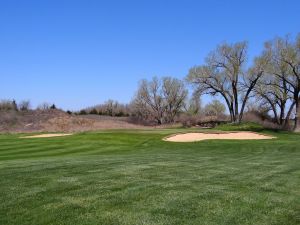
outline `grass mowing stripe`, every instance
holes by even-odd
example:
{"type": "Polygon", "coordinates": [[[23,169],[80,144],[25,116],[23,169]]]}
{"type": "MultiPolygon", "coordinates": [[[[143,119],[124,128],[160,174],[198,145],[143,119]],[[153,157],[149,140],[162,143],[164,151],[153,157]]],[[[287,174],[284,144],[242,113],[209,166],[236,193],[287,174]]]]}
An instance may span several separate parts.
{"type": "Polygon", "coordinates": [[[55,139],[23,140],[7,135],[5,139],[0,135],[0,147],[4,152],[0,151],[7,160],[0,161],[0,218],[0,224],[42,224],[62,224],[66,225],[99,224],[107,225],[116,224],[124,225],[135,224],[230,224],[299,224],[300,187],[300,146],[298,134],[277,133],[267,132],[279,138],[275,140],[253,141],[206,141],[195,143],[170,143],[160,140],[167,134],[183,131],[179,129],[174,130],[138,131],[115,131],[78,134],[69,138],[55,139]],[[17,149],[4,150],[12,146],[17,149]],[[1,146],[3,142],[12,144],[1,146]]]}

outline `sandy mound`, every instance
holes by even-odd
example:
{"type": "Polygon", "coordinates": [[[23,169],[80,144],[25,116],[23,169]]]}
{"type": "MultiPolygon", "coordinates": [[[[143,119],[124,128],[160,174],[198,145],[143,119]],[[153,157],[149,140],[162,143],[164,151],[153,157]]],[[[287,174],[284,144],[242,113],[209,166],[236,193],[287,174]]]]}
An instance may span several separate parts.
{"type": "Polygon", "coordinates": [[[43,134],[30,136],[20,137],[21,138],[44,138],[53,137],[68,136],[73,134],[68,134],[64,133],[66,134],[61,133],[58,133],[54,134],[43,134]]]}
{"type": "Polygon", "coordinates": [[[191,133],[179,134],[165,138],[164,140],[166,141],[177,142],[190,142],[206,140],[217,139],[239,140],[252,140],[271,139],[276,137],[274,137],[260,134],[252,132],[232,132],[230,133],[191,133]]]}

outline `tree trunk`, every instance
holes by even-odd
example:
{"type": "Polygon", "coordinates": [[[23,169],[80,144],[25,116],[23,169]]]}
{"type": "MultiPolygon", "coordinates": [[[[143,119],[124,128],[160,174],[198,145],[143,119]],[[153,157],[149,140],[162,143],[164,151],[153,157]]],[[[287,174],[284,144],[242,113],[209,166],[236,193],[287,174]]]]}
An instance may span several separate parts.
{"type": "Polygon", "coordinates": [[[249,96],[256,84],[259,79],[262,75],[264,73],[260,72],[257,76],[256,79],[253,80],[248,88],[245,96],[243,100],[242,105],[240,112],[239,119],[239,123],[241,123],[243,117],[245,106],[248,100],[249,96]]]}
{"type": "Polygon", "coordinates": [[[234,108],[234,115],[235,113],[234,118],[234,122],[236,122],[234,123],[239,122],[238,119],[239,115],[238,102],[238,96],[236,93],[235,97],[234,108]]]}
{"type": "Polygon", "coordinates": [[[273,106],[275,105],[271,105],[271,106],[274,116],[276,123],[276,124],[280,125],[280,121],[277,113],[276,107],[273,106]]]}
{"type": "MultiPolygon", "coordinates": [[[[243,116],[246,104],[249,97],[249,95],[252,90],[254,86],[251,85],[248,89],[242,103],[242,106],[240,111],[239,118],[238,122],[241,123],[243,116]]],[[[256,84],[257,79],[255,82],[256,84]]]]}
{"type": "Polygon", "coordinates": [[[248,96],[244,98],[241,109],[239,116],[239,119],[238,121],[240,124],[243,118],[244,111],[245,107],[248,97],[248,96]]]}
{"type": "Polygon", "coordinates": [[[285,121],[283,127],[285,129],[287,129],[289,126],[290,117],[292,112],[295,105],[295,100],[291,105],[286,116],[285,121]]]}
{"type": "Polygon", "coordinates": [[[279,124],[282,125],[283,125],[284,118],[285,112],[285,103],[281,103],[280,112],[279,124]]]}
{"type": "Polygon", "coordinates": [[[225,94],[221,92],[220,93],[223,97],[227,105],[228,110],[229,110],[231,121],[232,123],[234,120],[233,104],[231,100],[230,102],[229,100],[225,94]]]}
{"type": "Polygon", "coordinates": [[[298,121],[300,110],[299,99],[297,99],[295,103],[296,110],[295,117],[294,125],[293,130],[296,131],[298,127],[298,121]]]}
{"type": "Polygon", "coordinates": [[[235,103],[231,103],[231,109],[232,117],[232,121],[230,122],[235,123],[236,121],[236,112],[235,112],[233,104],[235,103]]]}
{"type": "Polygon", "coordinates": [[[155,119],[157,120],[157,124],[159,125],[163,124],[162,123],[161,119],[155,119]]]}

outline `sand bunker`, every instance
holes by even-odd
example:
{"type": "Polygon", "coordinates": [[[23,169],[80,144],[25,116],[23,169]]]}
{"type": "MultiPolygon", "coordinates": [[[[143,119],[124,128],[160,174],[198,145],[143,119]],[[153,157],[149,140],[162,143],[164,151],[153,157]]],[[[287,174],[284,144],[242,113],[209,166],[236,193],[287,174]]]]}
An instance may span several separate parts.
{"type": "Polygon", "coordinates": [[[178,142],[192,142],[206,140],[218,139],[239,140],[252,140],[271,139],[276,137],[274,137],[260,134],[252,132],[232,132],[228,133],[191,133],[179,134],[172,136],[170,136],[164,139],[165,141],[178,142]]]}
{"type": "Polygon", "coordinates": [[[53,137],[68,136],[73,134],[67,133],[56,133],[54,134],[45,134],[35,135],[29,136],[19,137],[22,138],[44,138],[53,137]]]}

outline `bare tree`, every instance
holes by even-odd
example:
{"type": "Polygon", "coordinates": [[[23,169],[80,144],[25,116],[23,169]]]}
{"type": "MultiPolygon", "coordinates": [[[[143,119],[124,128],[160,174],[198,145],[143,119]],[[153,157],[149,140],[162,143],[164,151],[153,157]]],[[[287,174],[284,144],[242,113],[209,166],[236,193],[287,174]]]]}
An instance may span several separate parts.
{"type": "Polygon", "coordinates": [[[112,99],[108,100],[102,104],[99,104],[94,106],[88,107],[84,109],[87,113],[91,114],[95,114],[113,116],[129,116],[130,112],[130,108],[128,104],[124,104],[117,102],[119,101],[111,100],[112,99]]]}
{"type": "Polygon", "coordinates": [[[258,82],[262,79],[264,74],[265,68],[269,61],[269,59],[268,55],[264,55],[260,57],[256,57],[253,64],[246,72],[242,74],[241,81],[238,85],[240,89],[241,94],[240,95],[241,102],[241,106],[239,114],[239,120],[237,121],[241,122],[242,120],[246,105],[250,97],[252,97],[251,94],[255,95],[254,90],[257,85],[258,82]]]}
{"type": "Polygon", "coordinates": [[[134,98],[130,104],[131,111],[131,115],[138,118],[139,120],[143,121],[147,121],[152,120],[152,116],[151,109],[145,102],[141,96],[137,94],[135,98],[134,98]]]}
{"type": "MultiPolygon", "coordinates": [[[[283,100],[286,101],[291,97],[291,102],[286,114],[285,123],[288,123],[295,107],[295,121],[293,129],[297,129],[298,124],[298,120],[300,112],[300,34],[295,40],[291,40],[287,35],[285,38],[276,38],[270,41],[265,44],[265,51],[271,56],[271,60],[268,67],[268,73],[274,75],[276,82],[270,83],[270,85],[276,86],[278,91],[284,96],[283,100]]],[[[282,102],[281,111],[285,109],[286,102],[282,102]]],[[[276,97],[279,102],[282,98],[276,96],[276,97]]]]}
{"type": "Polygon", "coordinates": [[[213,100],[213,101],[205,106],[204,111],[205,115],[208,116],[215,116],[217,117],[225,114],[225,109],[226,111],[225,105],[223,104],[218,100],[213,100]]]}
{"type": "Polygon", "coordinates": [[[157,122],[158,124],[162,124],[165,111],[165,108],[161,90],[161,83],[157,77],[153,77],[152,81],[142,80],[139,87],[138,92],[136,97],[141,104],[142,105],[149,107],[151,109],[151,113],[154,118],[157,122]]]}
{"type": "Polygon", "coordinates": [[[117,107],[117,105],[118,103],[112,100],[107,100],[109,101],[106,101],[104,105],[106,109],[105,110],[107,115],[112,116],[114,116],[115,112],[115,110],[117,107]]]}
{"type": "MultiPolygon", "coordinates": [[[[290,117],[290,113],[286,113],[287,110],[290,111],[293,106],[291,103],[288,110],[288,104],[292,98],[291,94],[289,92],[287,83],[283,77],[285,77],[287,73],[287,68],[284,64],[278,65],[270,58],[269,62],[265,66],[265,74],[263,78],[259,80],[259,81],[254,89],[254,91],[258,101],[261,102],[261,107],[267,109],[272,112],[275,122],[279,125],[286,127],[290,117]],[[275,72],[282,75],[281,76],[277,76],[273,74],[275,72]]],[[[263,54],[269,54],[267,51],[263,54]]]]}
{"type": "Polygon", "coordinates": [[[20,111],[28,111],[30,108],[30,101],[28,100],[25,100],[21,101],[18,105],[20,111]]]}
{"type": "Polygon", "coordinates": [[[186,113],[192,115],[196,115],[201,113],[201,98],[199,93],[195,92],[194,92],[191,97],[185,104],[184,106],[186,113]]]}
{"type": "Polygon", "coordinates": [[[184,104],[187,95],[187,91],[184,86],[183,82],[177,79],[168,77],[162,78],[161,80],[155,77],[150,81],[142,80],[139,86],[138,91],[133,102],[136,104],[136,108],[138,108],[139,112],[143,112],[149,115],[159,124],[171,122],[174,122],[175,117],[178,115],[184,104]]]}
{"type": "Polygon", "coordinates": [[[163,97],[165,101],[166,115],[166,122],[170,123],[174,122],[175,117],[183,107],[188,93],[185,87],[183,82],[175,78],[168,77],[164,77],[163,80],[162,91],[163,97]]]}
{"type": "Polygon", "coordinates": [[[239,42],[231,45],[225,43],[218,46],[216,50],[212,51],[206,59],[205,65],[200,66],[190,69],[187,79],[190,83],[194,84],[196,91],[204,94],[217,95],[221,95],[226,103],[232,122],[240,122],[242,119],[244,109],[250,94],[263,73],[261,65],[264,62],[259,60],[253,67],[245,71],[247,52],[247,42],[239,42]],[[239,108],[240,101],[242,102],[242,106],[239,108]]]}
{"type": "Polygon", "coordinates": [[[50,104],[46,102],[44,102],[40,104],[37,106],[38,111],[39,110],[49,110],[50,108],[50,104]]]}

